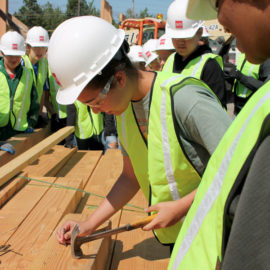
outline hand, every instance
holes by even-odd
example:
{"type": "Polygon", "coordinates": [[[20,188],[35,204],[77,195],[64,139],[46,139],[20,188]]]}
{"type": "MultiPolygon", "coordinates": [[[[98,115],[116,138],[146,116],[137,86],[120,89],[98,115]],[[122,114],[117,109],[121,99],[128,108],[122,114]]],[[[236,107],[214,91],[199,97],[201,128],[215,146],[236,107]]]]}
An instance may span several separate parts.
{"type": "Polygon", "coordinates": [[[144,225],[143,230],[148,231],[150,230],[163,228],[171,226],[178,222],[179,220],[185,216],[186,212],[183,208],[180,203],[181,199],[176,201],[162,202],[155,205],[151,206],[144,211],[149,212],[153,211],[158,212],[158,213],[155,219],[145,226],[144,225]]]}
{"type": "Polygon", "coordinates": [[[0,150],[5,151],[11,154],[15,154],[15,150],[13,146],[14,145],[12,145],[9,143],[8,143],[1,141],[0,144],[0,150]]]}
{"type": "Polygon", "coordinates": [[[92,231],[89,227],[88,229],[87,223],[86,221],[82,222],[78,222],[73,220],[67,220],[62,226],[57,229],[56,233],[56,237],[59,243],[62,244],[67,245],[65,244],[70,244],[70,242],[71,234],[76,224],[80,225],[79,226],[80,234],[79,232],[78,236],[84,236],[89,235],[93,232],[92,231]]]}
{"type": "Polygon", "coordinates": [[[27,133],[33,133],[34,131],[34,129],[33,128],[29,126],[24,132],[27,133]]]}
{"type": "Polygon", "coordinates": [[[224,70],[224,78],[228,80],[229,79],[235,79],[239,80],[242,75],[242,73],[238,70],[237,70],[236,66],[233,65],[229,70],[224,70]]]}

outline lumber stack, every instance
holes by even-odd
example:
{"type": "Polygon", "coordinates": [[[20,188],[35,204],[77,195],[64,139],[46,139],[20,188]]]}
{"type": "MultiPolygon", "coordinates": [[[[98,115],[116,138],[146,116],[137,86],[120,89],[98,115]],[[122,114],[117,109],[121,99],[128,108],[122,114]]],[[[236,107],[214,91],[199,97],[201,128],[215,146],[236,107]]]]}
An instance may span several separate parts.
{"type": "MultiPolygon", "coordinates": [[[[49,137],[50,149],[45,148],[44,142],[35,146],[32,156],[36,156],[35,160],[29,159],[30,152],[25,156],[27,161],[23,162],[21,155],[18,161],[19,168],[13,176],[11,173],[10,179],[6,179],[0,189],[0,269],[81,269],[111,270],[116,269],[167,269],[169,254],[168,248],[159,244],[151,232],[144,232],[140,229],[116,235],[111,238],[97,240],[83,245],[83,252],[88,255],[82,259],[75,259],[71,258],[70,246],[66,247],[57,243],[55,236],[55,229],[67,219],[84,220],[94,211],[116,181],[122,170],[122,160],[120,150],[108,150],[104,156],[100,151],[81,151],[65,148],[60,145],[55,145],[64,135],[71,131],[61,131],[53,139],[49,137]],[[42,154],[38,155],[36,151],[39,146],[42,154]]],[[[146,216],[142,209],[127,206],[112,217],[112,228],[131,222],[146,216]]],[[[144,208],[148,205],[140,191],[129,204],[144,208]]],[[[0,169],[5,177],[7,175],[4,164],[0,169]]],[[[12,166],[16,166],[17,157],[12,160],[12,166]]]]}

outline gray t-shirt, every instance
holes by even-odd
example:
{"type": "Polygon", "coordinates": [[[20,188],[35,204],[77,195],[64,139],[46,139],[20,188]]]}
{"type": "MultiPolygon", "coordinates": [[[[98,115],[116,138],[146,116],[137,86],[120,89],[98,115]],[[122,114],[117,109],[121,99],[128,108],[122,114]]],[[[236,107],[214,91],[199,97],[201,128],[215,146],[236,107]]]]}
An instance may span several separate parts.
{"type": "MultiPolygon", "coordinates": [[[[209,159],[227,129],[230,125],[232,120],[227,113],[221,106],[217,100],[216,96],[203,87],[191,85],[188,85],[183,87],[180,91],[177,91],[173,97],[174,101],[174,110],[178,127],[177,131],[179,134],[180,139],[185,152],[195,168],[202,175],[209,159]]],[[[132,103],[136,117],[142,132],[147,139],[148,118],[149,112],[149,104],[150,90],[149,93],[140,101],[132,103]]],[[[122,145],[121,146],[122,152],[124,155],[128,155],[122,145]]]]}

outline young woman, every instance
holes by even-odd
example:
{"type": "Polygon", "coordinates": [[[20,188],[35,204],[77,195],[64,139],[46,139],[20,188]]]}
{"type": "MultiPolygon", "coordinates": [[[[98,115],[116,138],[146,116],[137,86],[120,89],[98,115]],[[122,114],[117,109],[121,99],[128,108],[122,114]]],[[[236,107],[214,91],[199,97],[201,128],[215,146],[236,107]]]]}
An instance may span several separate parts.
{"type": "Polygon", "coordinates": [[[91,16],[71,18],[61,24],[52,35],[48,52],[48,60],[52,71],[61,85],[60,89],[57,94],[58,103],[69,104],[77,100],[91,107],[94,113],[105,112],[117,116],[117,129],[123,151],[123,158],[124,164],[122,173],[107,197],[89,219],[83,222],[67,221],[62,227],[57,230],[57,238],[60,243],[68,243],[72,229],[78,222],[81,235],[91,234],[96,228],[126,204],[137,192],[140,187],[151,205],[159,203],[158,215],[147,229],[156,229],[155,234],[161,243],[168,244],[173,244],[181,226],[179,221],[187,212],[193,199],[195,191],[208,160],[231,121],[228,115],[222,108],[218,100],[206,84],[197,79],[191,78],[177,74],[141,71],[134,67],[127,56],[129,46],[124,40],[124,33],[121,29],[117,29],[104,20],[91,16]],[[181,199],[181,213],[175,217],[168,207],[166,202],[181,199]]]}

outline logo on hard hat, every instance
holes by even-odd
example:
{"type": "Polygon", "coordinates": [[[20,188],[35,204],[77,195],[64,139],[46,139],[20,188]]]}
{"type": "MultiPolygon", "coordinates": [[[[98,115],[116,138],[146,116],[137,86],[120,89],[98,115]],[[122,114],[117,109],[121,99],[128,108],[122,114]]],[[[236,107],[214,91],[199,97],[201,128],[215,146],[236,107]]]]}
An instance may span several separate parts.
{"type": "Polygon", "coordinates": [[[18,50],[18,44],[14,43],[16,44],[12,44],[12,49],[14,50],[18,50]]]}
{"type": "Polygon", "coordinates": [[[161,39],[160,41],[160,45],[165,45],[165,41],[167,41],[165,39],[161,39]]]}
{"type": "Polygon", "coordinates": [[[45,41],[45,37],[44,36],[40,36],[39,39],[41,41],[45,41]]]}
{"type": "Polygon", "coordinates": [[[142,52],[138,52],[138,56],[140,57],[144,57],[143,56],[142,52]]]}
{"type": "Polygon", "coordinates": [[[151,54],[150,50],[149,52],[148,50],[146,53],[147,58],[150,58],[151,54]]]}
{"type": "Polygon", "coordinates": [[[58,79],[57,78],[56,74],[54,73],[52,73],[53,76],[56,82],[59,86],[62,86],[58,79]]]}
{"type": "Polygon", "coordinates": [[[179,29],[183,28],[183,21],[175,21],[175,27],[179,29]]]}

